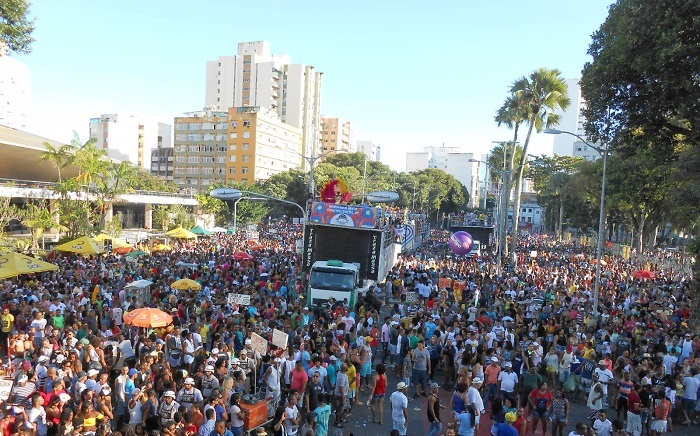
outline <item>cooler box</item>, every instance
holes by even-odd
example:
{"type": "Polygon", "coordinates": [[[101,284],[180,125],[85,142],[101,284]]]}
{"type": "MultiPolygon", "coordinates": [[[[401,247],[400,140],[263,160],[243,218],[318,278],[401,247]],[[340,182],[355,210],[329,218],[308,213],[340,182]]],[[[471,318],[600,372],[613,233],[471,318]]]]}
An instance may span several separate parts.
{"type": "Polygon", "coordinates": [[[243,430],[248,431],[265,423],[268,419],[268,403],[264,399],[254,404],[249,404],[242,402],[239,405],[244,415],[243,420],[244,422],[243,430]]]}

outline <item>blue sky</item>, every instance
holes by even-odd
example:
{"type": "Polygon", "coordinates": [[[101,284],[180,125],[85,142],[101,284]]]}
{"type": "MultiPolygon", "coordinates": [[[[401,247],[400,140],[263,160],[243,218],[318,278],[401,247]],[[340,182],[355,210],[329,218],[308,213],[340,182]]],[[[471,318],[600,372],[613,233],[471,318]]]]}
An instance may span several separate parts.
{"type": "MultiPolygon", "coordinates": [[[[31,11],[37,18],[33,53],[17,57],[31,67],[35,133],[68,142],[74,129],[86,140],[89,118],[104,113],[132,113],[172,124],[173,116],[203,108],[206,61],[236,53],[238,41],[269,40],[274,53],[290,53],[293,62],[309,64],[324,72],[322,113],[351,120],[360,139],[370,139],[382,145],[382,160],[396,170],[405,170],[405,151],[420,151],[423,146],[444,144],[479,153],[487,152],[492,141],[510,139],[511,131],[497,127],[492,118],[514,80],[539,67],[558,68],[566,78],[577,77],[588,58],[586,51],[592,34],[605,19],[611,0],[542,0],[442,1],[386,0],[342,2],[334,1],[205,1],[156,0],[149,1],[35,0],[31,11]]],[[[540,134],[532,144],[532,154],[551,152],[551,138],[540,134]]]]}

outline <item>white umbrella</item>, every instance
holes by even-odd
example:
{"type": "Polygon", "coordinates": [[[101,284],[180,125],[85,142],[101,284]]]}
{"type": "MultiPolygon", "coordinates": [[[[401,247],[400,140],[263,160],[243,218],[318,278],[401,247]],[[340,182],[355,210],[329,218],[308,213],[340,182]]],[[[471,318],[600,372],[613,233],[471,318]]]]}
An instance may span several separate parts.
{"type": "Polygon", "coordinates": [[[124,289],[130,290],[133,289],[143,289],[149,287],[153,284],[150,280],[141,280],[135,281],[125,286],[124,289]]]}
{"type": "Polygon", "coordinates": [[[210,229],[208,230],[218,233],[226,233],[227,231],[227,229],[220,227],[217,226],[210,229]]]}

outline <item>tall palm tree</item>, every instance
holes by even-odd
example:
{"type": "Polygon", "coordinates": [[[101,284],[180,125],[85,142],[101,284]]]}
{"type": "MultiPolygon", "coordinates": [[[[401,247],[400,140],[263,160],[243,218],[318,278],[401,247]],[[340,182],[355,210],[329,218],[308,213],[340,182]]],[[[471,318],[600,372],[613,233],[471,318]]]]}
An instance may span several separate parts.
{"type": "Polygon", "coordinates": [[[507,255],[508,249],[506,242],[506,233],[510,195],[512,188],[513,171],[517,148],[520,153],[524,152],[517,144],[520,126],[529,119],[529,113],[522,95],[513,94],[507,97],[503,104],[497,111],[495,118],[498,126],[504,125],[513,130],[514,134],[512,142],[503,144],[503,158],[507,165],[504,173],[501,202],[499,209],[502,211],[499,217],[499,227],[501,230],[499,233],[499,252],[500,256],[507,255]],[[510,156],[508,156],[508,145],[510,145],[510,156]]]}
{"type": "Polygon", "coordinates": [[[517,172],[513,210],[513,232],[511,240],[511,252],[515,252],[517,245],[522,182],[525,164],[527,160],[527,152],[533,129],[540,131],[544,128],[550,128],[556,126],[560,120],[560,115],[553,113],[558,110],[564,111],[570,104],[570,100],[567,95],[568,87],[559,70],[555,69],[540,68],[529,75],[516,80],[511,88],[511,92],[523,106],[524,111],[529,114],[527,135],[523,147],[523,153],[517,172]]]}
{"type": "Polygon", "coordinates": [[[73,162],[75,149],[72,144],[68,144],[56,146],[46,141],[42,144],[46,147],[46,150],[40,153],[40,161],[47,161],[53,164],[57,170],[59,183],[62,182],[61,170],[71,163],[73,162]]]}

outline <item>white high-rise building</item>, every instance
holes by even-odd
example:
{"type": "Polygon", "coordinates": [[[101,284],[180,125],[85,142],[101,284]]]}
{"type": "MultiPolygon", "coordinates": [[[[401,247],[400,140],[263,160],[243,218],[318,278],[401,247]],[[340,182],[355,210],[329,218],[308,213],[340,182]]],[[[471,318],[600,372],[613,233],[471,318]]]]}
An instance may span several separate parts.
{"type": "Polygon", "coordinates": [[[9,57],[9,51],[7,46],[4,42],[0,41],[0,125],[22,130],[27,130],[29,127],[31,104],[31,73],[29,68],[25,64],[18,60],[9,57]]]}
{"type": "MultiPolygon", "coordinates": [[[[582,112],[585,107],[585,101],[581,95],[580,82],[580,78],[575,78],[566,80],[568,87],[568,96],[570,100],[570,105],[566,111],[559,110],[555,113],[561,116],[560,122],[555,128],[559,130],[575,133],[580,136],[586,139],[586,141],[596,146],[601,145],[587,139],[584,128],[585,118],[582,112]]],[[[555,155],[565,156],[582,157],[590,161],[594,161],[601,157],[596,151],[572,135],[564,134],[554,135],[554,142],[553,151],[555,155]]]]}
{"type": "Polygon", "coordinates": [[[377,144],[370,140],[357,140],[356,143],[356,151],[365,154],[370,161],[380,161],[381,155],[381,146],[377,144]]]}
{"type": "MultiPolygon", "coordinates": [[[[273,110],[278,113],[282,122],[301,129],[304,157],[319,154],[321,150],[321,104],[322,74],[312,66],[303,64],[292,64],[290,56],[285,54],[273,55],[268,41],[239,42],[237,55],[219,57],[216,61],[207,61],[206,76],[205,106],[226,110],[232,107],[259,107],[273,110]]],[[[305,159],[300,159],[304,168],[309,164],[305,159]]]]}
{"type": "Polygon", "coordinates": [[[110,157],[123,161],[129,161],[136,166],[150,171],[152,159],[152,151],[164,146],[166,147],[172,144],[172,125],[145,120],[133,115],[104,114],[99,117],[90,119],[89,130],[89,137],[96,140],[96,147],[106,151],[110,157]]]}
{"type": "Polygon", "coordinates": [[[470,160],[479,159],[472,153],[467,153],[456,147],[432,146],[424,147],[423,152],[408,152],[406,158],[406,171],[410,172],[424,170],[429,168],[440,169],[453,176],[463,185],[466,187],[470,195],[468,207],[478,207],[482,192],[483,180],[480,176],[481,170],[479,161],[471,162],[470,160]]]}

